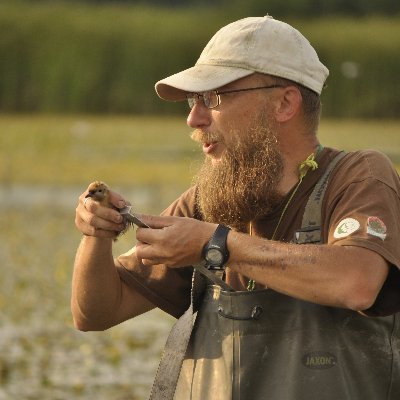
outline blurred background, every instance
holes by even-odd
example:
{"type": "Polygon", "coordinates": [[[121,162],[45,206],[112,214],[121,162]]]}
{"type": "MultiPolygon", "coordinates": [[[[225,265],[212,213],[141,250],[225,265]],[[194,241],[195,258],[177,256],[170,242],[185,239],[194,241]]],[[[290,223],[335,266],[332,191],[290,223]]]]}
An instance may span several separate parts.
{"type": "MultiPolygon", "coordinates": [[[[72,267],[80,236],[74,226],[74,215],[78,197],[92,180],[101,179],[125,196],[139,212],[159,213],[187,187],[201,157],[197,147],[188,137],[190,130],[185,123],[187,104],[162,102],[154,93],[154,83],[161,78],[193,65],[208,40],[220,27],[239,18],[269,14],[292,24],[310,40],[330,73],[322,98],[323,112],[320,133],[322,144],[348,150],[371,147],[385,152],[400,171],[400,82],[400,2],[393,0],[212,0],[82,1],[0,0],[0,221],[0,399],[146,399],[172,319],[157,310],[104,332],[81,333],[73,329],[69,307],[72,267]]],[[[115,256],[135,245],[132,230],[115,243],[115,256]]]]}

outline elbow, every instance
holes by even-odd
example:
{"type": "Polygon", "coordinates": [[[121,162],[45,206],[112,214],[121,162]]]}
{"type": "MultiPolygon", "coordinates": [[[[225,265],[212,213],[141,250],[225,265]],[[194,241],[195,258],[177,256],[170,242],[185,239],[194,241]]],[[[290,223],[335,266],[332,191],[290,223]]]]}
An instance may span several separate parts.
{"type": "Polygon", "coordinates": [[[92,331],[88,325],[84,324],[81,323],[74,320],[73,323],[74,328],[82,332],[87,332],[92,331]]]}
{"type": "Polygon", "coordinates": [[[346,308],[355,311],[363,311],[371,308],[374,304],[379,293],[379,289],[375,287],[371,287],[366,285],[355,285],[349,289],[347,294],[344,306],[346,308]]]}
{"type": "Polygon", "coordinates": [[[364,298],[358,297],[360,298],[355,298],[350,300],[346,305],[345,308],[347,308],[354,311],[361,312],[367,310],[372,307],[375,301],[375,297],[374,299],[366,297],[364,298]]]}
{"type": "Polygon", "coordinates": [[[75,329],[83,332],[98,331],[104,331],[110,328],[112,326],[101,324],[97,323],[99,322],[94,323],[87,320],[83,318],[73,318],[73,325],[75,329]]]}
{"type": "Polygon", "coordinates": [[[81,319],[75,318],[73,318],[73,325],[75,329],[80,331],[85,332],[91,331],[94,329],[91,329],[90,324],[86,323],[88,322],[81,319]]]}
{"type": "Polygon", "coordinates": [[[378,254],[368,250],[349,247],[345,246],[346,250],[354,253],[352,261],[347,261],[350,268],[346,268],[345,274],[341,276],[340,286],[343,287],[342,292],[342,299],[344,299],[344,307],[356,311],[361,312],[369,309],[374,306],[385,282],[388,276],[390,265],[385,259],[378,254]]]}
{"type": "Polygon", "coordinates": [[[99,318],[88,317],[75,303],[72,303],[71,308],[72,317],[73,321],[73,327],[77,330],[84,332],[93,331],[103,331],[111,327],[113,324],[107,324],[106,322],[99,318]]]}

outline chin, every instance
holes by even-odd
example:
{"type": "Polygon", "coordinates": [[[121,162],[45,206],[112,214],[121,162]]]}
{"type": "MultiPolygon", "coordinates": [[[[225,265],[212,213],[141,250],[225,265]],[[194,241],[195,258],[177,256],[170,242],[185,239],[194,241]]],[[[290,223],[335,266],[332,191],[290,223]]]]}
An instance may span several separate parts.
{"type": "Polygon", "coordinates": [[[214,166],[220,165],[218,164],[221,162],[221,158],[216,158],[212,157],[211,160],[211,164],[214,166]]]}

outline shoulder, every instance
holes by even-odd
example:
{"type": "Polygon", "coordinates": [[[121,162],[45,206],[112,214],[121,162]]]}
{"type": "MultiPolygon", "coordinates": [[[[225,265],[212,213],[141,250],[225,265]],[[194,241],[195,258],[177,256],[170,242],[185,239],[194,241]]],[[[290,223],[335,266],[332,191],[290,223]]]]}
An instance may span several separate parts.
{"type": "Polygon", "coordinates": [[[376,150],[361,150],[347,153],[345,157],[340,162],[333,172],[331,178],[331,184],[335,186],[338,191],[343,190],[351,184],[360,183],[367,180],[382,184],[400,194],[400,180],[392,162],[384,153],[376,150]]]}

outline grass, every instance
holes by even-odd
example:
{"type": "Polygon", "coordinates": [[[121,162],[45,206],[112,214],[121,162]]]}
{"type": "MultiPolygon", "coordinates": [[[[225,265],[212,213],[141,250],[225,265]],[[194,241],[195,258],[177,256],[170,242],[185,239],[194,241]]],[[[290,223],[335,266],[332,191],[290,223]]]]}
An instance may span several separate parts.
{"type": "Polygon", "coordinates": [[[400,172],[400,121],[394,120],[328,120],[322,122],[320,130],[320,140],[326,146],[334,147],[349,151],[360,149],[376,149],[385,153],[393,162],[398,172],[400,172]]]}
{"type": "MultiPolygon", "coordinates": [[[[223,13],[218,7],[179,8],[169,7],[158,8],[147,5],[123,5],[116,2],[95,2],[91,5],[80,2],[1,0],[0,8],[0,110],[12,112],[48,112],[127,113],[171,113],[183,109],[159,100],[154,94],[154,82],[169,75],[193,65],[207,42],[218,29],[237,18],[248,16],[252,7],[243,3],[238,14],[229,11],[228,1],[223,13]],[[199,21],[204,21],[198,29],[199,21]]],[[[399,65],[400,33],[399,17],[395,15],[383,17],[370,15],[363,18],[348,18],[338,16],[290,18],[290,22],[302,32],[316,48],[320,58],[331,70],[323,100],[325,113],[332,116],[387,117],[397,118],[399,107],[399,87],[397,80],[399,65]]]]}
{"type": "MultiPolygon", "coordinates": [[[[101,179],[113,186],[157,185],[186,186],[190,184],[196,163],[200,157],[197,145],[188,139],[189,130],[183,117],[166,118],[162,117],[104,117],[82,116],[10,116],[2,115],[0,121],[0,181],[4,183],[54,185],[86,185],[94,179],[101,179]]],[[[322,122],[320,132],[321,141],[326,146],[336,146],[347,150],[370,147],[382,150],[396,163],[398,169],[400,165],[400,140],[399,131],[400,121],[327,120],[322,122]]]]}
{"type": "Polygon", "coordinates": [[[3,180],[18,183],[61,185],[84,184],[94,179],[102,179],[116,185],[156,184],[163,179],[166,183],[182,183],[187,184],[190,180],[190,172],[187,167],[195,157],[195,145],[185,137],[190,131],[185,125],[184,120],[147,117],[95,117],[75,116],[71,117],[3,116],[0,120],[0,129],[3,133],[0,140],[1,176],[3,180]]]}
{"type": "MultiPolygon", "coordinates": [[[[83,334],[73,329],[69,307],[72,267],[80,236],[74,226],[74,209],[79,195],[92,179],[102,179],[141,200],[141,211],[159,212],[190,183],[195,163],[199,158],[198,147],[187,138],[189,131],[183,118],[53,116],[1,115],[0,120],[0,224],[5,228],[0,231],[1,277],[0,290],[0,399],[84,400],[95,399],[103,400],[146,399],[158,362],[159,356],[172,320],[157,310],[104,332],[83,334]],[[56,201],[60,195],[68,195],[65,202],[56,201]]],[[[335,146],[348,150],[371,147],[387,152],[399,169],[400,159],[399,121],[324,121],[321,128],[321,141],[326,146],[335,146]]],[[[114,254],[120,254],[133,245],[134,234],[129,232],[115,243],[114,254]]]]}

